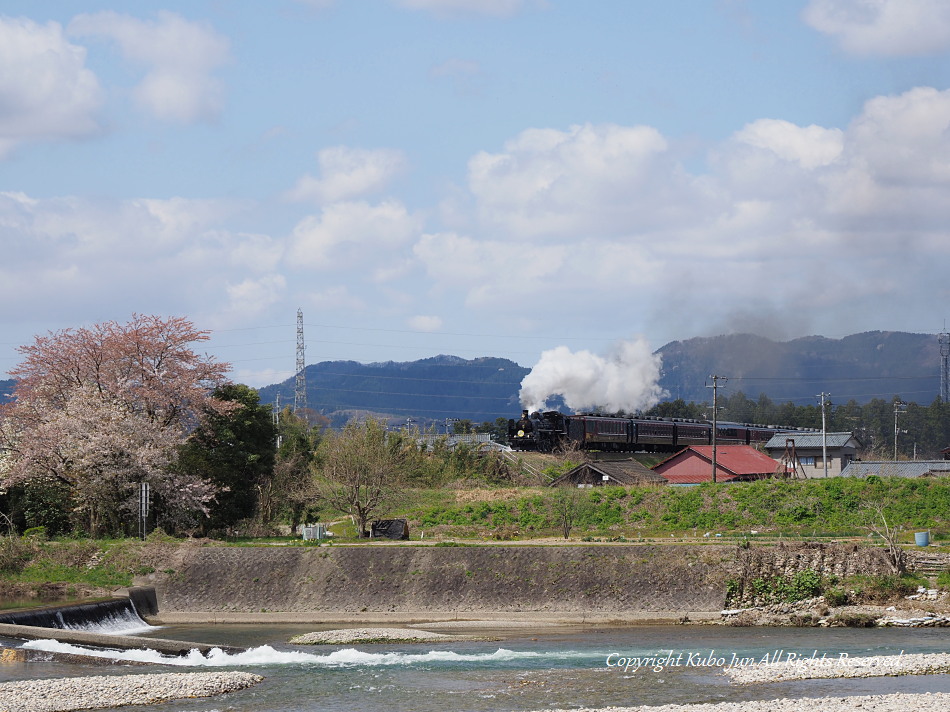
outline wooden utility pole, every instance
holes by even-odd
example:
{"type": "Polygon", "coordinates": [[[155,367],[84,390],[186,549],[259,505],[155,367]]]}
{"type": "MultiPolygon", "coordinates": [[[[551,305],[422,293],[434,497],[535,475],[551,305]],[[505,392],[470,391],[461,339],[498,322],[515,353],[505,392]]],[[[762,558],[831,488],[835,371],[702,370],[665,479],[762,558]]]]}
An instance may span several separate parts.
{"type": "Polygon", "coordinates": [[[827,444],[826,411],[826,398],[831,394],[823,392],[818,395],[821,403],[822,429],[822,453],[824,472],[824,478],[828,477],[827,444]]]}
{"type": "Polygon", "coordinates": [[[717,375],[711,375],[709,378],[714,382],[712,386],[707,386],[713,388],[713,414],[712,437],[712,482],[717,483],[717,456],[718,416],[718,399],[717,395],[718,389],[718,381],[726,382],[728,378],[717,375]]]}

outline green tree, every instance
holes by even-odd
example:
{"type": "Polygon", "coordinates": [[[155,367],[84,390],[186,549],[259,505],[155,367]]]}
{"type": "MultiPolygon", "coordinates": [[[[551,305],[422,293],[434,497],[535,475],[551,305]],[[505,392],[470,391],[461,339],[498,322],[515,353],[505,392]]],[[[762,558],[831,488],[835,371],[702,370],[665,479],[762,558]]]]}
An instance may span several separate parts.
{"type": "Polygon", "coordinates": [[[276,433],[270,408],[261,404],[257,392],[244,384],[228,384],[215,389],[214,398],[237,405],[224,413],[209,412],[203,423],[183,447],[179,459],[179,466],[189,471],[200,473],[220,489],[204,527],[206,531],[229,528],[255,515],[261,485],[272,477],[275,461],[276,433]]]}
{"type": "Polygon", "coordinates": [[[320,499],[334,509],[352,516],[361,536],[367,536],[367,522],[393,503],[398,493],[404,472],[404,466],[415,447],[397,438],[388,438],[384,425],[374,419],[362,423],[352,421],[345,426],[342,432],[328,435],[321,442],[315,466],[317,477],[317,492],[320,499]]]}
{"type": "Polygon", "coordinates": [[[262,524],[270,524],[280,516],[290,525],[291,531],[296,532],[299,525],[307,520],[312,513],[316,492],[311,468],[320,439],[322,427],[310,425],[309,420],[296,414],[288,406],[279,415],[279,426],[280,444],[277,450],[275,465],[271,477],[264,480],[259,487],[258,515],[262,524]]]}

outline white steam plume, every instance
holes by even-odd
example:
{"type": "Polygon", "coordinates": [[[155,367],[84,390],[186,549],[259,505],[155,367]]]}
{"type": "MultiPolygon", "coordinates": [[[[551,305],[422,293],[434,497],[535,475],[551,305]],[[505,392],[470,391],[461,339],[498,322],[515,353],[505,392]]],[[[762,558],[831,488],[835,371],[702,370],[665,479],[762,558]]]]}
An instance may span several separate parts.
{"type": "Polygon", "coordinates": [[[600,407],[611,413],[620,410],[634,411],[651,407],[668,394],[657,384],[660,376],[661,357],[652,353],[648,343],[643,338],[622,342],[605,358],[585,350],[574,353],[563,345],[543,352],[539,361],[521,383],[520,399],[523,406],[531,411],[544,409],[548,398],[560,394],[569,408],[580,410],[600,407]]]}

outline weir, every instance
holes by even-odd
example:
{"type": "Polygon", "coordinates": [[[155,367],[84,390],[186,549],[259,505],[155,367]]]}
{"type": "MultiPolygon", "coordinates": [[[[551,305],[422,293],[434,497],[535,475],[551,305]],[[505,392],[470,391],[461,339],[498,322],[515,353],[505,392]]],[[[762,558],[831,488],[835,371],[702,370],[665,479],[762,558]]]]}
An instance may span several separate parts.
{"type": "Polygon", "coordinates": [[[144,630],[151,627],[141,616],[151,616],[157,614],[157,600],[154,588],[130,589],[128,598],[119,598],[103,601],[63,606],[52,606],[11,612],[0,614],[0,624],[9,624],[67,630],[76,630],[101,633],[117,633],[144,630]]]}
{"type": "Polygon", "coordinates": [[[130,588],[128,597],[97,602],[14,611],[0,614],[0,637],[24,640],[53,640],[95,647],[127,649],[149,649],[167,654],[183,656],[196,649],[204,655],[217,648],[229,653],[243,652],[244,648],[153,638],[143,638],[122,634],[146,630],[152,627],[141,616],[153,616],[158,614],[157,596],[154,587],[130,588]]]}

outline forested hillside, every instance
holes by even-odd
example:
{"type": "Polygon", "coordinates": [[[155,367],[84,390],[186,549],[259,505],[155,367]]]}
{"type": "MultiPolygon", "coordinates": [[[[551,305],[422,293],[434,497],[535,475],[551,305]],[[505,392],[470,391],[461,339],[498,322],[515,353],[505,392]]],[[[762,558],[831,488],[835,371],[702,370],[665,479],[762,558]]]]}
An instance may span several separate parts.
{"type": "Polygon", "coordinates": [[[11,395],[15,387],[15,383],[11,378],[6,380],[0,380],[0,404],[11,401],[11,395]]]}
{"type": "MultiPolygon", "coordinates": [[[[392,362],[365,364],[350,361],[324,362],[306,367],[306,378],[308,407],[326,414],[338,411],[368,411],[396,416],[406,416],[442,421],[448,418],[468,419],[474,422],[492,421],[499,417],[513,417],[521,411],[518,396],[521,381],[530,370],[506,359],[486,357],[469,360],[444,355],[413,362],[392,362]]],[[[279,393],[281,404],[293,404],[295,379],[289,380],[260,389],[261,401],[272,404],[279,393]]]]}
{"type": "Polygon", "coordinates": [[[936,335],[895,332],[868,332],[836,339],[814,336],[779,342],[748,334],[722,336],[675,341],[658,349],[664,362],[661,383],[673,399],[698,402],[711,401],[711,390],[706,387],[711,373],[728,377],[726,394],[741,391],[754,399],[763,393],[775,402],[813,403],[816,393],[831,393],[835,401],[866,403],[876,398],[889,399],[895,395],[908,402],[931,403],[940,392],[940,353],[936,335]]]}

